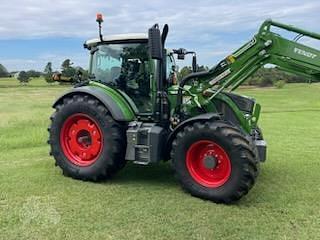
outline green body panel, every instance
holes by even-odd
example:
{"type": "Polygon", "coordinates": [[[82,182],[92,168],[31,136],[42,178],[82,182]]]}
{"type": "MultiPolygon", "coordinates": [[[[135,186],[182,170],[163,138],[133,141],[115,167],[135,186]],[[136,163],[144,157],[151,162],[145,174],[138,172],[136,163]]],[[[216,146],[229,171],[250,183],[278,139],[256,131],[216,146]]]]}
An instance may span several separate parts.
{"type": "Polygon", "coordinates": [[[125,99],[129,104],[129,105],[132,109],[135,114],[138,114],[139,113],[138,109],[132,99],[124,92],[118,89],[117,91],[120,93],[123,98],[125,98],[125,99]]]}
{"type": "Polygon", "coordinates": [[[251,116],[245,117],[245,116],[242,111],[239,110],[239,109],[233,101],[223,93],[221,93],[216,96],[216,99],[218,99],[228,104],[228,105],[233,111],[237,118],[240,123],[240,126],[248,133],[250,133],[251,129],[251,125],[250,122],[251,116]]]}
{"type": "Polygon", "coordinates": [[[117,104],[119,108],[122,112],[124,116],[126,121],[130,121],[134,120],[135,116],[136,107],[132,101],[130,101],[126,100],[130,97],[126,96],[125,98],[124,94],[126,93],[121,93],[114,89],[105,85],[94,81],[90,81],[89,84],[89,86],[93,86],[101,89],[114,100],[117,104]]]}
{"type": "MultiPolygon", "coordinates": [[[[245,132],[250,133],[252,128],[256,127],[256,124],[259,118],[260,112],[260,105],[256,103],[254,108],[253,115],[245,115],[237,106],[230,97],[229,97],[222,92],[218,94],[215,98],[210,101],[210,103],[206,102],[206,98],[201,97],[201,95],[198,95],[198,100],[200,104],[206,112],[215,113],[219,113],[215,106],[215,100],[217,99],[227,104],[231,108],[240,124],[240,126],[245,132]]],[[[190,99],[190,102],[184,103],[185,111],[188,112],[191,117],[193,117],[199,114],[198,107],[196,103],[194,103],[187,93],[188,92],[184,92],[184,97],[190,99]]],[[[168,96],[171,107],[173,110],[176,106],[178,85],[173,85],[168,90],[168,96]]],[[[185,86],[186,88],[190,88],[190,86],[185,86]]]]}

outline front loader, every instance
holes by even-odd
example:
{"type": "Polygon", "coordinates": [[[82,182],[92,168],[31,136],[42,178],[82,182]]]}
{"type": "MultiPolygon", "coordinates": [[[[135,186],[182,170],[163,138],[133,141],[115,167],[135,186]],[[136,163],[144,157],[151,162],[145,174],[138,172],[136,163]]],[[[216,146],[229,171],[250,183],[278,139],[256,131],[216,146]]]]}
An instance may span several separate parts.
{"type": "Polygon", "coordinates": [[[274,27],[283,29],[318,40],[320,35],[287,25],[268,20],[263,23],[259,31],[252,40],[224,59],[208,71],[197,72],[196,53],[180,49],[172,50],[164,48],[168,30],[168,24],[163,27],[162,34],[157,24],[150,28],[147,34],[130,34],[110,36],[103,36],[101,32],[102,15],[97,15],[99,26],[99,38],[87,41],[84,45],[90,52],[89,78],[79,84],[57,99],[53,106],[55,110],[51,118],[49,143],[51,147],[51,153],[64,175],[83,180],[98,181],[112,176],[125,166],[127,162],[145,165],[171,160],[177,177],[183,188],[194,196],[220,203],[230,203],[240,199],[253,187],[259,172],[259,164],[266,160],[266,144],[258,124],[261,106],[252,98],[233,93],[243,82],[265,64],[272,64],[287,72],[301,75],[313,81],[320,81],[320,51],[297,42],[289,40],[273,32],[274,27]],[[188,53],[193,54],[193,72],[178,82],[176,76],[175,55],[181,60],[188,53]]]}

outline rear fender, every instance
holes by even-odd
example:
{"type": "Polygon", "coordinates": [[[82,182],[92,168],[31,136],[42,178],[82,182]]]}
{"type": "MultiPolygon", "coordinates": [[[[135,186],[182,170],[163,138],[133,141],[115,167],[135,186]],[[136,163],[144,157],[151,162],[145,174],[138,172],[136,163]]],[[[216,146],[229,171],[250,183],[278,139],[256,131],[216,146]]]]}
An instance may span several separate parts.
{"type": "Polygon", "coordinates": [[[135,118],[135,114],[129,103],[120,94],[116,94],[111,91],[116,91],[114,90],[110,91],[109,88],[104,88],[97,86],[83,86],[81,87],[73,88],[61,96],[54,102],[53,106],[54,108],[63,101],[64,98],[68,97],[72,97],[73,95],[80,94],[88,95],[98,100],[108,109],[112,116],[116,121],[127,121],[125,122],[131,121],[135,118]]]}

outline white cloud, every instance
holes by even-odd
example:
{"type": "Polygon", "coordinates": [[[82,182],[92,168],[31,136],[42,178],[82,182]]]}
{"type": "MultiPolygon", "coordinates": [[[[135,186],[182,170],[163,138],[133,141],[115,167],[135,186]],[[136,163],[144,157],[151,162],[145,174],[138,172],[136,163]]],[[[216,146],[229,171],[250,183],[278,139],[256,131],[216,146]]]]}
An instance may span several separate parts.
{"type": "MultiPolygon", "coordinates": [[[[94,0],[10,0],[1,3],[0,26],[0,39],[24,39],[58,37],[74,37],[86,39],[97,36],[97,27],[95,21],[95,13],[100,12],[105,13],[104,33],[109,34],[131,32],[145,32],[149,26],[156,22],[161,24],[168,23],[171,30],[169,35],[168,44],[175,47],[190,47],[199,51],[200,59],[203,63],[214,63],[211,58],[233,50],[237,46],[250,38],[257,30],[263,19],[270,18],[292,24],[315,31],[320,32],[319,20],[320,0],[262,0],[258,1],[232,0],[227,1],[217,0],[177,1],[179,0],[163,1],[134,0],[136,1],[112,0],[104,1],[94,0]],[[235,39],[226,39],[225,34],[240,35],[235,39]]],[[[77,60],[80,64],[84,63],[83,55],[79,55],[77,60]]],[[[41,56],[35,60],[42,60],[41,56]]],[[[59,59],[64,56],[54,58],[59,59]]],[[[4,59],[5,55],[0,57],[4,59]]]]}
{"type": "Polygon", "coordinates": [[[168,23],[172,26],[172,31],[175,35],[171,34],[172,41],[181,41],[181,37],[194,38],[194,33],[213,34],[217,31],[235,31],[254,30],[263,19],[270,17],[318,30],[320,4],[318,0],[299,1],[295,0],[280,0],[246,1],[242,0],[216,1],[201,0],[195,1],[156,1],[138,0],[130,2],[121,0],[98,1],[86,0],[12,0],[1,3],[0,28],[0,38],[27,38],[56,36],[75,36],[85,38],[96,35],[96,25],[94,19],[96,11],[105,13],[105,28],[107,33],[146,31],[146,28],[155,22],[168,23]]]}

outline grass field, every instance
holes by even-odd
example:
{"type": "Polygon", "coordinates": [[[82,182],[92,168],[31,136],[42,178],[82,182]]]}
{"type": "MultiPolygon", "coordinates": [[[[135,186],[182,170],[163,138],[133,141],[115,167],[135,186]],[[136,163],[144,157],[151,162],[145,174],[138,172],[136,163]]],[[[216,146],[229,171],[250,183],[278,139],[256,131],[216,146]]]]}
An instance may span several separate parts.
{"type": "Polygon", "coordinates": [[[49,86],[41,80],[33,80],[28,87],[19,86],[15,80],[0,80],[0,239],[229,239],[320,239],[320,233],[320,163],[319,158],[320,136],[320,84],[295,84],[287,85],[282,89],[252,89],[240,90],[245,94],[256,97],[263,107],[260,123],[268,144],[268,160],[262,167],[258,182],[248,195],[235,205],[219,205],[192,197],[182,191],[174,178],[169,164],[164,164],[143,167],[130,164],[111,181],[99,183],[82,182],[63,177],[59,169],[54,166],[53,159],[48,155],[47,134],[48,118],[52,111],[51,104],[67,87],[49,86]]]}

